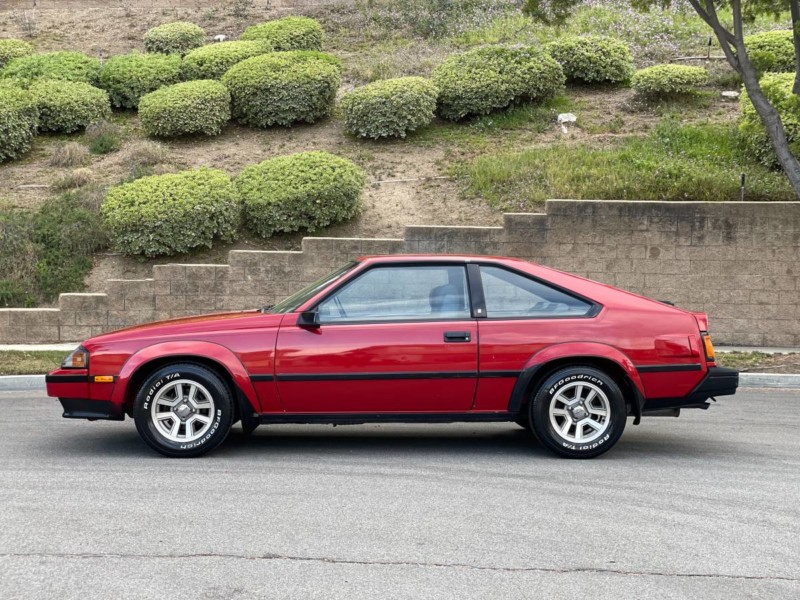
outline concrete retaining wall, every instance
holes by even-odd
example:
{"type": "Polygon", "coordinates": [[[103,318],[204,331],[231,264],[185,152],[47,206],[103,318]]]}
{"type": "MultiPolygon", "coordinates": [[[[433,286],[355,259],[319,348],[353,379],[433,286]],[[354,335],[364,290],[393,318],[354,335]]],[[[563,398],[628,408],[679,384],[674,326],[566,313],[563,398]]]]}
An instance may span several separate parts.
{"type": "Polygon", "coordinates": [[[521,257],[659,299],[668,299],[687,309],[708,311],[716,343],[743,345],[800,346],[800,203],[761,203],[629,202],[549,200],[545,214],[505,214],[503,227],[407,227],[403,239],[304,238],[301,252],[230,251],[227,265],[164,264],[153,267],[153,277],[142,280],[108,280],[105,294],[61,294],[58,309],[0,309],[0,343],[23,343],[77,341],[101,332],[147,321],[208,312],[253,308],[273,303],[352,258],[369,254],[416,253],[464,253],[521,257]]]}

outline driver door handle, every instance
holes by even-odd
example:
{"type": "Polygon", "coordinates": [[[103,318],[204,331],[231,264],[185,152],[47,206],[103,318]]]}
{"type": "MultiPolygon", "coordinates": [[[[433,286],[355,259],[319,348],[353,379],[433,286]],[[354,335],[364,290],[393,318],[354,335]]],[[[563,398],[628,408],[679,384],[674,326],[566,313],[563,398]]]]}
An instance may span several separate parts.
{"type": "Polygon", "coordinates": [[[444,333],[444,342],[449,343],[459,343],[470,342],[471,338],[470,332],[466,331],[448,331],[444,333]]]}

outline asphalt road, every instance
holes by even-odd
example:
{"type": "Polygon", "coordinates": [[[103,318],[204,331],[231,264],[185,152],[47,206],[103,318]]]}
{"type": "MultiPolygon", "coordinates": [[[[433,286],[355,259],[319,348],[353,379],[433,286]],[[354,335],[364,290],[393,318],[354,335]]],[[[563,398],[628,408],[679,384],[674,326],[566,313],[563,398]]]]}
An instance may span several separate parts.
{"type": "Polygon", "coordinates": [[[514,425],[279,426],[259,428],[249,439],[236,431],[224,446],[203,460],[169,460],[153,454],[139,439],[132,423],[91,423],[61,419],[59,405],[38,392],[3,392],[0,404],[0,599],[229,599],[572,598],[771,598],[800,598],[800,390],[748,390],[706,411],[688,411],[680,418],[651,418],[636,428],[630,424],[616,448],[598,460],[570,461],[553,458],[514,425]]]}

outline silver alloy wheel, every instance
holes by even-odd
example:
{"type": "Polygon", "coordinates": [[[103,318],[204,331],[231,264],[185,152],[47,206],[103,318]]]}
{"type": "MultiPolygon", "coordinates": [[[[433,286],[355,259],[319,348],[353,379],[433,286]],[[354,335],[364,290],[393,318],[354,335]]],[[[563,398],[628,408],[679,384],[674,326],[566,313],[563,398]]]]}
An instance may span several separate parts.
{"type": "Polygon", "coordinates": [[[607,396],[597,385],[584,381],[576,381],[566,385],[557,392],[550,402],[549,411],[550,423],[557,434],[566,441],[581,444],[591,442],[603,435],[610,426],[610,403],[607,396]]]}
{"type": "Polygon", "coordinates": [[[159,434],[170,441],[183,443],[195,441],[207,433],[212,424],[215,408],[213,397],[205,387],[195,381],[184,379],[179,379],[168,383],[158,392],[153,401],[151,409],[151,418],[154,425],[159,434]]]}

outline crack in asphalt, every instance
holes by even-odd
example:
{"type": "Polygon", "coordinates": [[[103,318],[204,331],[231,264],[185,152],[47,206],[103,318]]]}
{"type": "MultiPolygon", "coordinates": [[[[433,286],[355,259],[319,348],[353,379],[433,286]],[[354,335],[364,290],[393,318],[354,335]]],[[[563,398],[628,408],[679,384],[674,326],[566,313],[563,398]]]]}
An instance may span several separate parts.
{"type": "Polygon", "coordinates": [[[0,553],[0,558],[54,558],[77,559],[113,558],[128,559],[160,559],[173,560],[203,558],[213,558],[260,561],[280,561],[309,562],[342,565],[377,566],[405,566],[425,568],[450,568],[497,572],[520,573],[572,574],[577,573],[685,578],[695,578],[800,582],[800,578],[784,576],[767,576],[706,573],[645,571],[636,571],[597,567],[508,567],[488,565],[476,565],[465,563],[448,563],[393,560],[363,560],[328,557],[300,556],[276,554],[249,555],[245,554],[219,553],[155,554],[115,553],[99,554],[95,553],[0,553]]]}

